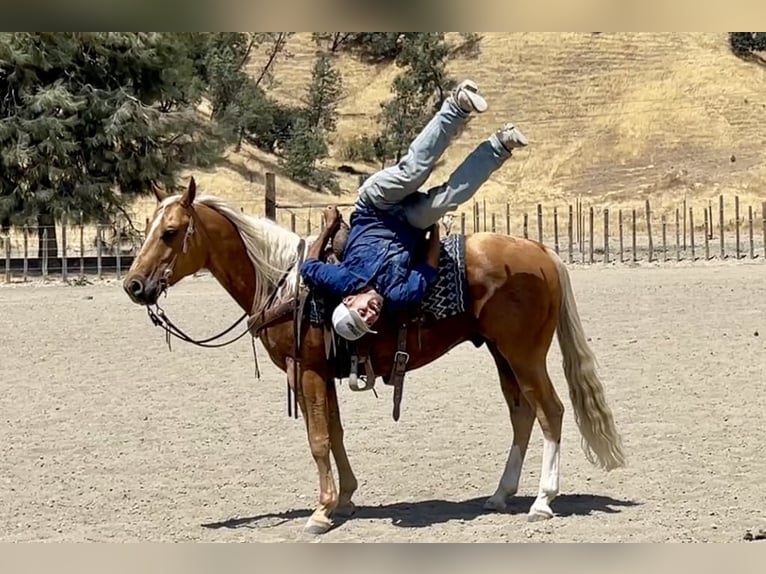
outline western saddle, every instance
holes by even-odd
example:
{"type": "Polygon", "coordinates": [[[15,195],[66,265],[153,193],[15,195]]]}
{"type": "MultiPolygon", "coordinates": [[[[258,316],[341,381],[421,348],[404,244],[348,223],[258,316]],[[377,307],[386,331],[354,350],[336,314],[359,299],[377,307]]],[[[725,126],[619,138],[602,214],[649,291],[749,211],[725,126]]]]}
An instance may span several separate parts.
{"type": "MultiPolygon", "coordinates": [[[[424,318],[416,312],[397,313],[396,320],[398,325],[397,340],[397,345],[391,370],[388,375],[380,375],[384,383],[393,387],[393,420],[398,421],[400,416],[403,385],[409,359],[409,354],[407,350],[407,337],[409,325],[415,323],[419,330],[424,318]]],[[[358,342],[345,342],[348,349],[348,383],[349,389],[356,392],[374,390],[376,376],[370,357],[371,343],[366,337],[358,342]],[[359,371],[360,365],[365,369],[363,375],[359,371]]],[[[334,233],[324,251],[324,257],[327,262],[337,264],[341,262],[349,232],[349,226],[342,218],[338,230],[334,233]]],[[[337,340],[337,336],[330,328],[325,331],[326,348],[329,354],[330,343],[337,340]]],[[[336,369],[340,366],[336,364],[336,369]]]]}

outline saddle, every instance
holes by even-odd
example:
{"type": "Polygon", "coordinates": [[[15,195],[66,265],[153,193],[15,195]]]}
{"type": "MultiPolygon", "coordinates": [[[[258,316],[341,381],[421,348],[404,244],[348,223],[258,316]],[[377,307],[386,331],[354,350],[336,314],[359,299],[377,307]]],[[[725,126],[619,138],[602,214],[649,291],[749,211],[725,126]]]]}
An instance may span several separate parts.
{"type": "MultiPolygon", "coordinates": [[[[339,336],[329,327],[326,331],[326,347],[329,353],[330,343],[327,338],[332,337],[337,352],[339,346],[345,347],[345,352],[335,354],[335,365],[337,373],[348,375],[348,386],[353,391],[363,391],[374,390],[375,380],[379,376],[374,370],[370,359],[371,343],[365,342],[339,340],[339,336]],[[364,374],[359,373],[360,367],[364,368],[364,374]]],[[[397,344],[391,369],[387,375],[380,375],[384,383],[393,387],[393,420],[399,421],[404,380],[410,355],[407,350],[407,339],[409,327],[414,324],[419,330],[425,320],[423,313],[417,309],[396,314],[395,319],[398,325],[397,336],[397,344]]],[[[343,261],[343,256],[350,229],[341,216],[341,222],[336,232],[332,235],[324,252],[325,260],[336,265],[343,261]]]]}

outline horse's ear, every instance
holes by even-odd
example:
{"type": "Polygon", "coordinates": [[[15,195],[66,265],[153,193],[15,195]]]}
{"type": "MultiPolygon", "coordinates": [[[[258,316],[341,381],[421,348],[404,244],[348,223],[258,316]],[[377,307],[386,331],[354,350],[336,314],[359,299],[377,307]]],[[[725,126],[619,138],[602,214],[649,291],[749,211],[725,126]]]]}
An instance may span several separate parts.
{"type": "Polygon", "coordinates": [[[194,201],[196,193],[196,183],[192,175],[187,189],[183,195],[181,199],[181,203],[184,207],[188,207],[192,205],[194,201]]]}
{"type": "Polygon", "coordinates": [[[150,183],[150,187],[156,198],[158,202],[161,202],[168,197],[168,193],[162,188],[153,180],[150,183]]]}

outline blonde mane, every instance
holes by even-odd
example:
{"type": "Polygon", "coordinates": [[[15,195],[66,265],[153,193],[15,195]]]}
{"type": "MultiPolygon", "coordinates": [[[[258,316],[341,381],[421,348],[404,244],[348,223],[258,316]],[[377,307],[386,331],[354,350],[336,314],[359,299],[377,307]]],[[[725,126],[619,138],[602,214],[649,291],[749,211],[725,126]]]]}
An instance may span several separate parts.
{"type": "MultiPolygon", "coordinates": [[[[253,266],[256,278],[255,292],[251,310],[251,315],[259,312],[265,304],[272,290],[289,269],[290,273],[283,283],[275,302],[281,301],[286,295],[294,292],[296,284],[300,277],[298,268],[291,268],[296,261],[300,236],[280,226],[275,222],[263,217],[255,217],[241,212],[219,197],[208,195],[198,195],[193,204],[200,204],[210,208],[222,215],[232,223],[242,239],[248,256],[253,266]]],[[[181,195],[169,197],[163,202],[163,207],[180,199],[181,195]]],[[[304,249],[304,256],[308,245],[308,240],[304,249]]]]}

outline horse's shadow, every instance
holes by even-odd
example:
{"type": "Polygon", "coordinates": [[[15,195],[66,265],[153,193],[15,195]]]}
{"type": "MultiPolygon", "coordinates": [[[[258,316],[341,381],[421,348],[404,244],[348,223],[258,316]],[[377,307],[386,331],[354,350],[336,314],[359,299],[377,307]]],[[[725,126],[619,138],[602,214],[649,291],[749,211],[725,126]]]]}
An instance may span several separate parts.
{"type": "MultiPolygon", "coordinates": [[[[430,500],[397,503],[374,506],[359,506],[351,519],[387,519],[395,526],[405,528],[422,528],[455,520],[468,521],[492,512],[483,508],[486,496],[462,501],[430,500]]],[[[596,513],[612,514],[621,512],[621,508],[637,506],[642,503],[636,501],[615,499],[607,496],[593,495],[565,494],[558,497],[553,503],[555,515],[560,517],[575,516],[586,516],[596,513]]],[[[283,512],[262,514],[244,518],[231,518],[218,522],[204,524],[200,526],[211,529],[230,528],[270,528],[297,519],[307,519],[312,513],[312,509],[296,509],[283,512]]],[[[515,497],[509,500],[505,514],[526,514],[534,500],[534,497],[515,497]]],[[[336,526],[341,524],[346,520],[340,518],[336,526]]]]}

